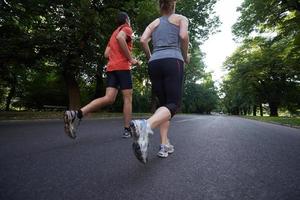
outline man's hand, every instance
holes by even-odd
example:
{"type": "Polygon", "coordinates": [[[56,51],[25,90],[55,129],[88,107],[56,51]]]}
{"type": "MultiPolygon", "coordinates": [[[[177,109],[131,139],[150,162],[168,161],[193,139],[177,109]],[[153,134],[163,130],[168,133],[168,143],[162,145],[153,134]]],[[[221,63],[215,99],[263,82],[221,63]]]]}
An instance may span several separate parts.
{"type": "Polygon", "coordinates": [[[130,61],[130,63],[133,65],[135,65],[139,62],[134,58],[133,57],[130,61]]]}
{"type": "Polygon", "coordinates": [[[139,67],[142,65],[142,61],[138,60],[137,60],[133,58],[131,61],[130,61],[133,67],[132,68],[132,69],[136,67],[133,66],[140,66],[139,67]]]}

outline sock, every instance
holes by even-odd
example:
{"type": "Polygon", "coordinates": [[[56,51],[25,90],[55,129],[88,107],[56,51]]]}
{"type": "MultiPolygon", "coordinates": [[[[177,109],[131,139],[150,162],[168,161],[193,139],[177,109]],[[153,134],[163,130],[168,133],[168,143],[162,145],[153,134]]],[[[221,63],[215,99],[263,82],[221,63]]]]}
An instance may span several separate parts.
{"type": "Polygon", "coordinates": [[[81,118],[82,120],[83,114],[81,110],[78,110],[77,112],[77,116],[80,120],[81,118]]]}
{"type": "Polygon", "coordinates": [[[148,120],[144,120],[146,121],[146,124],[147,130],[149,134],[154,134],[152,129],[151,129],[150,125],[147,121],[148,120]]]}

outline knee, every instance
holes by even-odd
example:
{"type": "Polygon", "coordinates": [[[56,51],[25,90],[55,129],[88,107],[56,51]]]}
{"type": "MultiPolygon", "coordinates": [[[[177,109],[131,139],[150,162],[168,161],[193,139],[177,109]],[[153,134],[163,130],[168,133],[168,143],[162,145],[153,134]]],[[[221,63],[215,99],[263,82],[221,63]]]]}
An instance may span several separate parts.
{"type": "Polygon", "coordinates": [[[126,104],[130,103],[131,105],[132,101],[132,97],[130,96],[126,96],[123,98],[124,104],[126,104]]]}
{"type": "Polygon", "coordinates": [[[115,98],[114,98],[110,96],[105,96],[105,101],[107,105],[110,105],[114,103],[115,102],[115,98]]]}
{"type": "Polygon", "coordinates": [[[126,103],[132,103],[132,92],[126,92],[128,93],[123,93],[123,102],[126,103]]]}
{"type": "Polygon", "coordinates": [[[175,115],[179,107],[180,106],[174,103],[169,103],[171,104],[167,104],[166,106],[170,112],[171,114],[171,118],[175,115]]]}

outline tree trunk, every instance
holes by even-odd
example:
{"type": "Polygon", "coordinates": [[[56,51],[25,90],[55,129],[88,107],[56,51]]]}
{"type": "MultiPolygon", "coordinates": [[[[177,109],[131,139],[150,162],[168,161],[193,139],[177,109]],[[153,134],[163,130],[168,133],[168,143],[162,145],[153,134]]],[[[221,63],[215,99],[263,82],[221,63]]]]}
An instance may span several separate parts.
{"type": "Polygon", "coordinates": [[[270,116],[278,117],[278,105],[276,103],[272,102],[270,104],[269,102],[270,112],[270,116]]]}
{"type": "Polygon", "coordinates": [[[8,95],[6,99],[5,111],[9,111],[10,109],[11,101],[14,96],[15,96],[16,88],[16,76],[14,75],[13,74],[11,80],[10,84],[11,82],[11,87],[8,95]]]}
{"type": "Polygon", "coordinates": [[[76,110],[80,108],[80,91],[79,86],[73,74],[67,73],[69,72],[64,72],[64,76],[66,84],[68,90],[69,102],[69,109],[74,110],[76,110]]]}
{"type": "Polygon", "coordinates": [[[252,108],[253,116],[256,116],[257,108],[257,106],[255,105],[253,105],[253,110],[252,108]]]}
{"type": "Polygon", "coordinates": [[[240,111],[239,107],[236,107],[234,110],[233,116],[234,115],[240,115],[240,111]]]}
{"type": "Polygon", "coordinates": [[[287,8],[291,11],[296,10],[299,12],[300,12],[300,4],[298,0],[289,1],[287,0],[282,0],[283,3],[286,4],[287,8]]]}
{"type": "Polygon", "coordinates": [[[11,101],[15,94],[15,85],[13,85],[10,89],[9,93],[6,99],[5,111],[9,111],[10,109],[11,101]]]}
{"type": "Polygon", "coordinates": [[[263,108],[261,102],[259,106],[260,112],[260,116],[263,116],[263,108]]]}
{"type": "Polygon", "coordinates": [[[248,113],[248,108],[246,106],[244,109],[244,115],[246,116],[248,113]]]}

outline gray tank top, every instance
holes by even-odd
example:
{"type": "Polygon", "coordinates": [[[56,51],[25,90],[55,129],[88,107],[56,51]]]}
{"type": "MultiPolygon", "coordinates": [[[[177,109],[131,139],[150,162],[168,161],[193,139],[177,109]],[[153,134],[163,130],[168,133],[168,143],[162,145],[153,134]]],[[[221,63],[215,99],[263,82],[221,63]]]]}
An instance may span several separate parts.
{"type": "Polygon", "coordinates": [[[160,24],[156,28],[152,34],[153,53],[149,61],[160,59],[169,58],[175,58],[179,59],[183,61],[183,59],[181,51],[181,46],[179,34],[180,28],[177,26],[173,24],[168,21],[168,16],[163,16],[159,18],[160,20],[160,24]]]}

